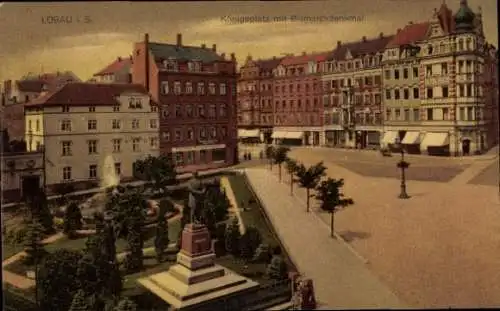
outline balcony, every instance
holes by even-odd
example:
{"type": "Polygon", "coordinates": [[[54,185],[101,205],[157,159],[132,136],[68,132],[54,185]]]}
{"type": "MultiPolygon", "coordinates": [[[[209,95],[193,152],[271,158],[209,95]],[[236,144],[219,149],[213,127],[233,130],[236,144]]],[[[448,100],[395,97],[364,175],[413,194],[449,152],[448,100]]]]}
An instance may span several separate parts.
{"type": "Polygon", "coordinates": [[[429,86],[430,85],[439,85],[448,84],[450,79],[449,78],[448,74],[444,75],[446,74],[439,75],[435,74],[434,75],[428,76],[425,77],[425,85],[429,86]]]}
{"type": "Polygon", "coordinates": [[[457,73],[456,78],[456,83],[472,83],[476,82],[477,78],[476,80],[474,73],[457,73]]]}

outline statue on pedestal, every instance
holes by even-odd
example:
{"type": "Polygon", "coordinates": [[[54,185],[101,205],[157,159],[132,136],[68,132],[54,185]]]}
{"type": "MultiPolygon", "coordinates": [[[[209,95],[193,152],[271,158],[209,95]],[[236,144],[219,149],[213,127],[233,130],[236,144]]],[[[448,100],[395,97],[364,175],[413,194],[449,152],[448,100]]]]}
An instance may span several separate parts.
{"type": "Polygon", "coordinates": [[[205,186],[199,177],[197,172],[195,172],[188,185],[189,195],[188,201],[188,205],[190,209],[190,223],[195,224],[193,223],[198,223],[199,219],[197,219],[202,208],[205,202],[206,187],[205,186]]]}

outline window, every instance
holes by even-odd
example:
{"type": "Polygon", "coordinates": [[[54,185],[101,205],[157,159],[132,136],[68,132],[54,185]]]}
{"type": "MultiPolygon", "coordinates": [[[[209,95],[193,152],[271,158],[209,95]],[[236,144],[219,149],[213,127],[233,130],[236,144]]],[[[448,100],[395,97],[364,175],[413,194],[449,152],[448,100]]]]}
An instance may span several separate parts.
{"type": "Polygon", "coordinates": [[[159,144],[158,139],[157,137],[150,137],[149,140],[149,144],[151,149],[157,149],[159,144]]]}
{"type": "Polygon", "coordinates": [[[150,111],[153,112],[157,112],[158,110],[158,108],[155,104],[154,106],[151,102],[150,107],[150,111]]]}
{"type": "Polygon", "coordinates": [[[187,139],[190,140],[194,140],[194,130],[191,128],[187,130],[187,139]]]}
{"type": "Polygon", "coordinates": [[[413,109],[413,119],[414,121],[418,121],[420,118],[420,110],[418,109],[413,109]]]}
{"type": "Polygon", "coordinates": [[[62,120],[61,123],[61,131],[63,131],[67,132],[71,131],[71,120],[62,120]]]}
{"type": "Polygon", "coordinates": [[[158,125],[157,119],[150,119],[150,127],[151,129],[155,129],[159,126],[158,125]]]}
{"type": "Polygon", "coordinates": [[[372,85],[372,78],[370,77],[365,77],[364,80],[364,84],[369,86],[372,85]]]}
{"type": "Polygon", "coordinates": [[[442,120],[448,120],[449,118],[448,119],[449,113],[449,109],[447,108],[443,108],[442,111],[442,120]]]}
{"type": "Polygon", "coordinates": [[[217,113],[216,105],[212,104],[209,107],[209,117],[211,118],[215,118],[217,113]]]}
{"type": "Polygon", "coordinates": [[[97,120],[88,120],[88,130],[96,130],[97,128],[97,120]]]}
{"type": "Polygon", "coordinates": [[[161,108],[163,118],[165,118],[169,117],[170,112],[169,111],[169,106],[167,105],[162,105],[162,110],[161,108]]]}
{"type": "Polygon", "coordinates": [[[133,152],[139,152],[140,150],[140,138],[133,138],[132,141],[132,148],[133,152]]]}
{"type": "Polygon", "coordinates": [[[113,120],[112,121],[112,129],[119,129],[121,128],[121,124],[120,120],[115,119],[113,120]]]}
{"type": "Polygon", "coordinates": [[[431,108],[427,108],[427,119],[428,121],[432,121],[433,119],[433,109],[431,108]]]}
{"type": "Polygon", "coordinates": [[[413,67],[413,78],[418,78],[419,76],[419,71],[418,67],[413,67]]]}
{"type": "Polygon", "coordinates": [[[227,105],[225,104],[221,104],[220,107],[220,116],[222,117],[226,117],[227,115],[227,105]]]}
{"type": "Polygon", "coordinates": [[[163,81],[161,84],[161,90],[162,94],[166,95],[169,94],[170,89],[169,86],[169,82],[167,81],[163,81]]]}
{"type": "Polygon", "coordinates": [[[385,79],[388,80],[391,78],[391,71],[389,70],[385,70],[385,79]]]}
{"type": "Polygon", "coordinates": [[[464,85],[459,85],[458,88],[459,92],[457,93],[459,93],[459,97],[464,97],[464,85]]]}
{"type": "Polygon", "coordinates": [[[182,133],[180,129],[176,129],[175,132],[175,139],[176,141],[180,141],[182,138],[182,133]]]}
{"type": "Polygon", "coordinates": [[[433,46],[432,45],[428,45],[427,49],[428,55],[432,55],[433,53],[433,46]]]}
{"type": "Polygon", "coordinates": [[[401,110],[399,109],[395,109],[395,119],[398,120],[400,119],[401,115],[401,110]]]}
{"type": "Polygon", "coordinates": [[[120,176],[121,174],[121,163],[117,162],[118,163],[114,163],[114,167],[115,169],[116,175],[120,176]]]}
{"type": "Polygon", "coordinates": [[[466,87],[466,95],[467,97],[471,97],[473,96],[472,91],[472,86],[471,84],[467,84],[466,87]]]}
{"type": "Polygon", "coordinates": [[[175,81],[174,84],[174,94],[177,95],[181,94],[182,90],[181,89],[181,82],[177,81],[175,81]]]}
{"type": "Polygon", "coordinates": [[[181,105],[175,105],[175,116],[178,117],[182,117],[182,109],[181,105]]]}
{"type": "Polygon", "coordinates": [[[97,178],[97,165],[89,165],[89,172],[88,170],[89,174],[88,175],[90,179],[94,179],[97,178]]]}
{"type": "Polygon", "coordinates": [[[40,131],[40,121],[41,120],[37,119],[35,125],[36,123],[35,128],[35,130],[38,131],[40,131]]]}
{"type": "Polygon", "coordinates": [[[381,95],[379,94],[375,94],[374,96],[375,104],[380,104],[381,102],[381,95]]]}
{"type": "Polygon", "coordinates": [[[217,129],[215,127],[211,127],[210,130],[210,137],[212,138],[216,138],[217,134],[217,129]]]}
{"type": "Polygon", "coordinates": [[[227,94],[226,85],[225,83],[221,83],[219,87],[220,87],[220,95],[225,95],[227,94]]]}
{"type": "Polygon", "coordinates": [[[32,120],[29,120],[28,123],[28,130],[31,131],[32,131],[32,120]]]}
{"type": "Polygon", "coordinates": [[[72,154],[72,142],[70,141],[63,141],[61,142],[62,148],[62,156],[71,156],[72,154]]]}
{"type": "Polygon", "coordinates": [[[442,63],[441,66],[441,75],[447,75],[448,73],[448,68],[447,63],[442,63]]]}
{"type": "Polygon", "coordinates": [[[404,99],[409,99],[409,90],[408,89],[404,89],[403,91],[404,95],[404,99]]]}
{"type": "Polygon", "coordinates": [[[404,79],[408,79],[409,77],[409,73],[408,68],[404,68],[403,71],[403,77],[404,79]]]}
{"type": "Polygon", "coordinates": [[[392,115],[391,111],[392,110],[388,109],[386,111],[386,120],[390,120],[392,115]]]}
{"type": "Polygon", "coordinates": [[[398,80],[399,78],[399,70],[394,70],[394,79],[398,80]]]}
{"type": "MultiPolygon", "coordinates": [[[[191,104],[187,104],[189,105],[186,105],[185,110],[186,110],[185,112],[187,117],[192,117],[193,115],[193,108],[191,104]]],[[[177,109],[176,112],[177,114],[177,109]]]]}
{"type": "Polygon", "coordinates": [[[120,106],[118,105],[114,105],[113,108],[113,112],[119,112],[120,110],[120,106]]]}
{"type": "Polygon", "coordinates": [[[88,155],[97,154],[97,140],[89,140],[87,141],[88,149],[88,155]]]}
{"type": "Polygon", "coordinates": [[[70,110],[69,106],[63,106],[62,108],[62,112],[70,112],[70,110]]]}
{"type": "Polygon", "coordinates": [[[205,128],[203,126],[201,129],[200,127],[199,133],[199,137],[203,139],[205,139],[207,137],[207,133],[205,128]]]}
{"type": "Polygon", "coordinates": [[[216,88],[215,83],[211,82],[209,84],[209,91],[210,95],[214,95],[216,92],[216,88]]]}
{"type": "Polygon", "coordinates": [[[96,108],[95,106],[89,106],[88,108],[89,112],[95,112],[96,108]]]}
{"type": "Polygon", "coordinates": [[[191,94],[193,93],[193,89],[192,84],[191,82],[186,82],[185,85],[185,93],[187,94],[191,94]]]}
{"type": "Polygon", "coordinates": [[[407,121],[410,119],[410,110],[408,109],[404,109],[404,120],[407,121]]]}
{"type": "Polygon", "coordinates": [[[467,107],[467,120],[470,121],[474,120],[473,112],[473,108],[471,107],[467,107]]]}
{"type": "Polygon", "coordinates": [[[432,99],[433,97],[433,88],[427,88],[427,97],[428,99],[432,99]]]}
{"type": "Polygon", "coordinates": [[[443,98],[447,98],[449,96],[449,92],[448,87],[442,87],[442,96],[443,98]]]}
{"type": "Polygon", "coordinates": [[[201,163],[206,163],[207,159],[207,151],[205,150],[200,150],[199,155],[199,159],[201,163]]]}
{"type": "Polygon", "coordinates": [[[376,75],[375,77],[374,75],[374,84],[377,85],[381,85],[381,77],[380,75],[376,75]]]}
{"type": "Polygon", "coordinates": [[[427,65],[426,68],[426,77],[428,77],[432,76],[433,72],[432,74],[432,67],[431,65],[427,65]]]}
{"type": "Polygon", "coordinates": [[[413,88],[413,97],[414,99],[418,99],[419,97],[419,88],[413,88]]]}
{"type": "Polygon", "coordinates": [[[205,91],[204,87],[204,83],[203,82],[199,82],[197,86],[197,93],[200,95],[204,95],[205,91]]]}
{"type": "Polygon", "coordinates": [[[132,129],[138,129],[139,127],[139,120],[137,119],[133,119],[132,122],[132,129]]]}
{"type": "Polygon", "coordinates": [[[222,135],[219,135],[223,138],[227,137],[227,127],[224,126],[220,128],[220,134],[222,135]]]}
{"type": "Polygon", "coordinates": [[[464,107],[460,107],[459,112],[459,119],[462,120],[466,120],[465,117],[465,109],[464,107]]]}
{"type": "Polygon", "coordinates": [[[64,181],[68,181],[72,179],[72,168],[70,167],[63,167],[63,179],[64,181]]]}
{"type": "Polygon", "coordinates": [[[118,153],[121,152],[121,139],[112,139],[113,151],[114,153],[118,153]]]}
{"type": "Polygon", "coordinates": [[[166,131],[162,132],[162,140],[166,141],[170,141],[170,136],[171,136],[169,131],[166,131]]]}
{"type": "Polygon", "coordinates": [[[395,89],[394,92],[394,99],[399,100],[400,98],[400,93],[399,89],[395,89]]]}
{"type": "Polygon", "coordinates": [[[222,148],[220,149],[214,149],[212,152],[212,161],[215,162],[221,162],[225,161],[226,157],[226,150],[222,148]]]}
{"type": "Polygon", "coordinates": [[[386,94],[384,95],[386,95],[386,99],[390,100],[391,98],[391,90],[386,90],[386,94]]]}
{"type": "Polygon", "coordinates": [[[175,153],[175,161],[177,166],[183,166],[184,164],[183,154],[182,152],[179,152],[175,153]]]}
{"type": "Polygon", "coordinates": [[[203,104],[199,104],[197,108],[198,108],[198,116],[201,117],[205,117],[205,108],[203,104]]]}
{"type": "Polygon", "coordinates": [[[187,164],[193,164],[194,162],[194,151],[188,151],[186,154],[186,160],[187,164]]]}

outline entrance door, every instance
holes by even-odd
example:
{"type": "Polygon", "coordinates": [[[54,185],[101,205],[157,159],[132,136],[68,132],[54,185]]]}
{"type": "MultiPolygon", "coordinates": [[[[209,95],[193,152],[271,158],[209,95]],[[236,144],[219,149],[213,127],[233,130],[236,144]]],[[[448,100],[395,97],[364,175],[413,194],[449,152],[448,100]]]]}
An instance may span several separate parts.
{"type": "Polygon", "coordinates": [[[36,195],[40,189],[40,176],[35,175],[33,176],[25,176],[21,177],[22,179],[22,189],[21,187],[22,192],[22,196],[25,198],[32,197],[36,195]]]}
{"type": "Polygon", "coordinates": [[[462,151],[463,155],[469,155],[470,153],[470,140],[468,139],[464,139],[462,142],[462,151]]]}

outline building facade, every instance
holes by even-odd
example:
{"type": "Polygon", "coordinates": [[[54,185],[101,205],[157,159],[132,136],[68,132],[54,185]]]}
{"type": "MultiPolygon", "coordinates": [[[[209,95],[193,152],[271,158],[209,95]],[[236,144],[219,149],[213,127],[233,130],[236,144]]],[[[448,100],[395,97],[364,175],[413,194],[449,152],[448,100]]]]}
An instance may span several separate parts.
{"type": "Polygon", "coordinates": [[[326,60],[328,53],[317,53],[309,54],[303,53],[299,56],[290,55],[283,58],[273,72],[274,77],[272,86],[273,90],[274,108],[274,126],[272,137],[275,143],[297,144],[308,145],[319,145],[322,131],[322,114],[323,110],[321,103],[322,90],[320,76],[320,64],[326,60]]]}
{"type": "Polygon", "coordinates": [[[113,62],[98,72],[94,74],[90,82],[103,83],[131,83],[132,77],[131,79],[132,56],[128,57],[119,57],[113,62]]]}
{"type": "Polygon", "coordinates": [[[337,42],[337,47],[323,64],[322,84],[323,90],[324,123],[322,145],[356,148],[379,147],[382,128],[382,101],[381,97],[382,87],[382,57],[385,47],[392,37],[381,34],[377,38],[369,39],[364,37],[359,41],[347,43],[337,42]]]}
{"type": "Polygon", "coordinates": [[[17,201],[19,201],[23,196],[35,193],[39,189],[43,187],[44,182],[43,153],[39,151],[37,152],[12,152],[2,153],[0,156],[2,162],[0,166],[1,168],[2,203],[17,201]]]}
{"type": "Polygon", "coordinates": [[[144,85],[153,98],[160,106],[160,150],[162,154],[171,155],[180,171],[193,171],[201,169],[208,169],[231,165],[237,162],[238,154],[237,149],[236,60],[233,53],[228,60],[224,54],[217,54],[215,43],[210,49],[204,45],[200,47],[187,46],[182,43],[182,34],[177,34],[177,43],[171,44],[150,42],[147,33],[143,42],[135,43],[132,62],[132,82],[144,85]]]}
{"type": "Polygon", "coordinates": [[[130,84],[108,84],[74,83],[66,85],[55,91],[44,93],[25,106],[26,122],[25,140],[29,151],[46,149],[44,155],[46,183],[48,187],[62,183],[74,183],[79,189],[99,185],[110,162],[114,164],[114,169],[122,181],[132,179],[135,161],[148,155],[157,156],[159,152],[159,129],[158,110],[143,86],[130,84]]]}
{"type": "Polygon", "coordinates": [[[410,150],[423,153],[442,155],[465,155],[484,152],[498,142],[498,93],[497,67],[498,61],[495,49],[485,41],[480,10],[476,15],[468,6],[467,1],[462,0],[458,11],[455,15],[444,3],[435,13],[433,19],[428,23],[407,26],[400,34],[413,28],[414,39],[387,46],[384,62],[385,82],[386,126],[383,142],[389,144],[398,139],[410,150]],[[410,84],[395,77],[396,70],[391,67],[404,65],[408,74],[412,79],[410,84]],[[417,71],[418,75],[419,88],[417,93],[415,85],[417,71]]]}

